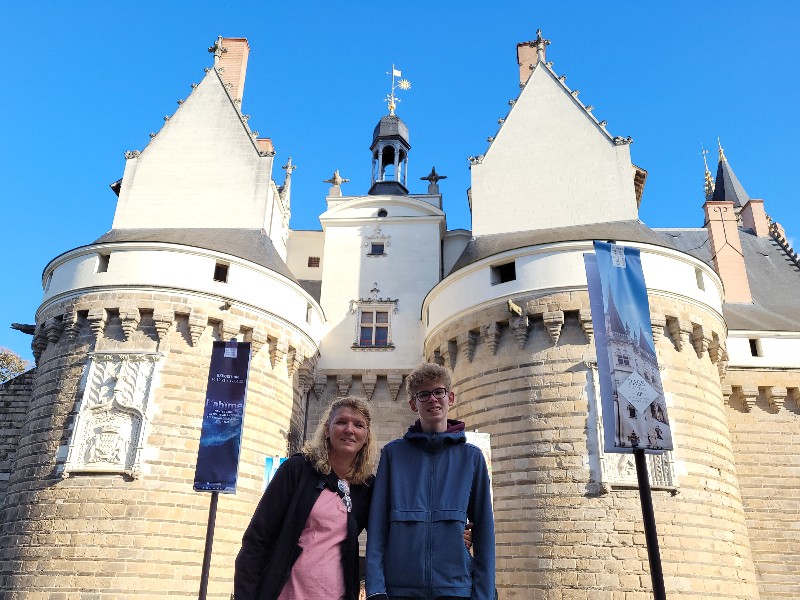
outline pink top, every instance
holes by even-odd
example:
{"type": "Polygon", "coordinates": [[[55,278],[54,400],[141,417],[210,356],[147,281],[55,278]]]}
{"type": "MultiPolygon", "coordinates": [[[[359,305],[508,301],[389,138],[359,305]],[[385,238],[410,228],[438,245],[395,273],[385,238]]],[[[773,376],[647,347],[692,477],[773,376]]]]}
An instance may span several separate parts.
{"type": "Polygon", "coordinates": [[[318,600],[322,599],[339,600],[344,597],[345,591],[341,545],[345,541],[347,532],[347,511],[341,497],[337,493],[325,488],[321,493],[314,505],[298,542],[303,551],[292,568],[290,575],[277,600],[318,600]]]}

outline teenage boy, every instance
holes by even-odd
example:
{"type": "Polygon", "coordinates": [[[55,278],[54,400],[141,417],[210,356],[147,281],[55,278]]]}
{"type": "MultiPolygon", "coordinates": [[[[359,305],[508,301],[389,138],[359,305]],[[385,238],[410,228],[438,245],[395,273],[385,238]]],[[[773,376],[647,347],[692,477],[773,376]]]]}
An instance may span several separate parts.
{"type": "Polygon", "coordinates": [[[447,419],[448,411],[455,403],[450,374],[445,368],[433,363],[422,363],[409,375],[406,384],[411,410],[419,414],[419,418],[402,438],[389,443],[383,448],[373,492],[368,528],[366,560],[366,588],[368,600],[395,600],[408,598],[493,600],[495,596],[495,565],[494,526],[488,472],[482,453],[477,447],[466,443],[464,423],[447,419]],[[465,547],[462,536],[467,520],[472,522],[473,559],[465,547]]]}

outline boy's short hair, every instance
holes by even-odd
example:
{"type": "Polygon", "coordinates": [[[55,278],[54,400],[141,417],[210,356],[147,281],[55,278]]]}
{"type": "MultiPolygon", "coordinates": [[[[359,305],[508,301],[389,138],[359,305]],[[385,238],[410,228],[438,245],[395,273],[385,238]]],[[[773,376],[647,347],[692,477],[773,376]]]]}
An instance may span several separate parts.
{"type": "Polygon", "coordinates": [[[426,384],[433,382],[441,382],[449,391],[452,385],[450,370],[435,363],[429,363],[423,362],[414,369],[409,375],[406,380],[406,390],[410,400],[413,395],[413,391],[426,384]]]}

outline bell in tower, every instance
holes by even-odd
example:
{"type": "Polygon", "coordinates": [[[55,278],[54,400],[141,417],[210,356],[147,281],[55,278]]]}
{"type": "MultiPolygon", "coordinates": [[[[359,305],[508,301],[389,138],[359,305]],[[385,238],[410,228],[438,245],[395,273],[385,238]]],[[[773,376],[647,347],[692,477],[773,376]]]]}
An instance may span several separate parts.
{"type": "Polygon", "coordinates": [[[391,194],[396,195],[408,195],[408,190],[406,186],[408,164],[407,159],[410,148],[408,127],[395,113],[396,103],[400,101],[395,95],[396,87],[405,90],[410,89],[410,83],[405,79],[394,79],[402,76],[400,71],[392,66],[392,87],[391,92],[386,99],[389,109],[389,114],[381,118],[373,133],[373,140],[371,145],[372,157],[372,182],[369,195],[391,194]]]}

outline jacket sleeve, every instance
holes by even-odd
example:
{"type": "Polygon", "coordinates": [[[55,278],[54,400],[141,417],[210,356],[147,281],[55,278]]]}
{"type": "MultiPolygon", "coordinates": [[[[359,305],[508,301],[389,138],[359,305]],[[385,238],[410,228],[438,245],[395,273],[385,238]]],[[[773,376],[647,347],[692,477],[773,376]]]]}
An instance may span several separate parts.
{"type": "Polygon", "coordinates": [[[372,493],[372,498],[367,529],[366,566],[366,592],[368,600],[381,600],[387,598],[386,593],[384,563],[389,531],[389,506],[391,470],[390,460],[385,447],[381,453],[381,457],[372,493]]]}
{"type": "Polygon", "coordinates": [[[235,600],[256,600],[261,583],[268,566],[274,546],[298,480],[298,474],[304,458],[291,458],[279,467],[263,495],[243,536],[242,545],[235,562],[234,593],[235,600]]]}
{"type": "Polygon", "coordinates": [[[495,600],[495,535],[490,483],[486,464],[482,454],[478,451],[475,465],[468,515],[469,519],[473,522],[473,591],[472,596],[473,600],[495,600]]]}

